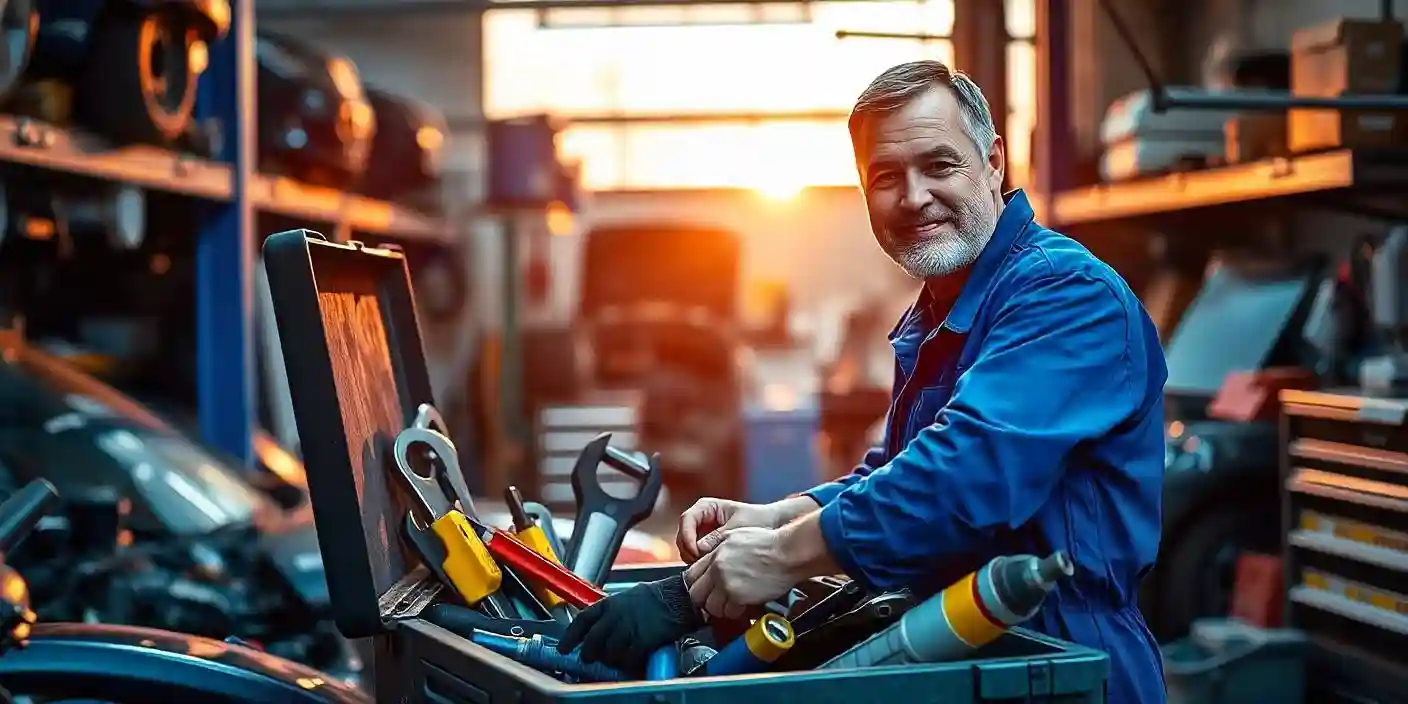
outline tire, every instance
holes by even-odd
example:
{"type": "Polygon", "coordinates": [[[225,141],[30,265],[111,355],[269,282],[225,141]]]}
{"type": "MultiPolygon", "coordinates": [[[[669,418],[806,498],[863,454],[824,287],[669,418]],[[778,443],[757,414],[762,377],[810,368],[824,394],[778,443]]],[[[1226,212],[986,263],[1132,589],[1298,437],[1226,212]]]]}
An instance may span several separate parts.
{"type": "Polygon", "coordinates": [[[1276,553],[1280,542],[1279,510],[1274,506],[1261,505],[1248,508],[1221,506],[1202,512],[1174,537],[1174,542],[1166,547],[1153,576],[1154,609],[1150,619],[1159,641],[1164,642],[1184,636],[1194,620],[1207,617],[1224,617],[1228,615],[1237,558],[1243,552],[1276,553]]]}
{"type": "Polygon", "coordinates": [[[197,93],[198,72],[190,57],[195,43],[201,41],[195,28],[175,14],[152,12],[133,16],[125,15],[109,16],[100,21],[80,83],[77,98],[79,115],[88,126],[120,141],[167,146],[181,135],[191,121],[197,93]]]}

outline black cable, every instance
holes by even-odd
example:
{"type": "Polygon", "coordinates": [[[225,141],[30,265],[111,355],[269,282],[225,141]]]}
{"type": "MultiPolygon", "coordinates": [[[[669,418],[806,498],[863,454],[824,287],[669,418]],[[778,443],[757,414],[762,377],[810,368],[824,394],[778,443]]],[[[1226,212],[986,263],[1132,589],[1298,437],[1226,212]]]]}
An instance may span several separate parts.
{"type": "Polygon", "coordinates": [[[1141,51],[1132,31],[1119,14],[1114,8],[1110,0],[1097,0],[1098,4],[1102,8],[1121,40],[1129,50],[1150,88],[1155,112],[1161,112],[1165,104],[1166,94],[1165,86],[1158,76],[1147,56],[1141,51]]]}

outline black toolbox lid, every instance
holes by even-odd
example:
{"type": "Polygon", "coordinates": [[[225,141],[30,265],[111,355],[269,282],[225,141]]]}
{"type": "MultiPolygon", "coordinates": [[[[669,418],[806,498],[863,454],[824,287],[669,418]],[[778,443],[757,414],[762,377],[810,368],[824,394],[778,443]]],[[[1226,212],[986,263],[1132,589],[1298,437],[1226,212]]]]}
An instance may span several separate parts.
{"type": "Polygon", "coordinates": [[[291,395],[336,625],[346,637],[357,638],[383,634],[391,617],[420,610],[440,589],[412,553],[404,550],[399,528],[409,506],[403,493],[392,484],[387,455],[398,432],[412,424],[420,404],[433,402],[407,264],[400,250],[330,242],[314,231],[294,230],[271,235],[264,244],[263,254],[291,395]]]}

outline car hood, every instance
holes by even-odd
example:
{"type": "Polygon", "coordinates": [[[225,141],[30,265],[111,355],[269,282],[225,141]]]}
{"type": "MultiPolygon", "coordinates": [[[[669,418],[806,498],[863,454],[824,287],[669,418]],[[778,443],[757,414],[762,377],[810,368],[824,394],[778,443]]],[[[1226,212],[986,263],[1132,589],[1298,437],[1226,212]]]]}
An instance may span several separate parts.
{"type": "Polygon", "coordinates": [[[330,608],[331,604],[321,553],[311,510],[307,506],[260,521],[260,550],[289,588],[313,610],[320,612],[330,608]]]}

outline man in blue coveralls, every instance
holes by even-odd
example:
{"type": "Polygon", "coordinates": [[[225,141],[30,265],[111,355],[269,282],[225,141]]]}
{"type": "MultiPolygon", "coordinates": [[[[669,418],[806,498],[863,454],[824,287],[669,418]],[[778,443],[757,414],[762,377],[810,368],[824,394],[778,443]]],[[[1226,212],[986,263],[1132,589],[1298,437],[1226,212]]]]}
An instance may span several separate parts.
{"type": "MultiPolygon", "coordinates": [[[[1159,544],[1163,463],[1162,389],[1167,371],[1156,331],[1138,299],[1119,275],[1076,242],[1039,225],[1023,192],[1001,194],[1006,154],[981,91],[970,79],[933,60],[895,66],[875,79],[858,99],[849,124],[872,228],[881,248],[912,277],[926,282],[918,300],[890,334],[896,356],[894,398],[882,447],[874,448],[852,474],[768,506],[705,498],[681,515],[678,536],[690,601],[712,615],[732,618],[813,576],[844,573],[872,590],[908,589],[931,595],[997,555],[1066,551],[1076,564],[1076,575],[1054,591],[1030,628],[1110,653],[1109,702],[1155,704],[1166,700],[1159,651],[1135,602],[1140,580],[1154,563],[1159,544]]],[[[583,657],[607,660],[630,639],[653,644],[645,603],[681,601],[658,586],[611,598],[583,615],[563,640],[568,648],[583,643],[583,657]]]]}

